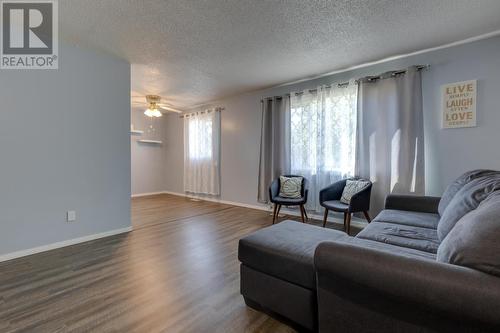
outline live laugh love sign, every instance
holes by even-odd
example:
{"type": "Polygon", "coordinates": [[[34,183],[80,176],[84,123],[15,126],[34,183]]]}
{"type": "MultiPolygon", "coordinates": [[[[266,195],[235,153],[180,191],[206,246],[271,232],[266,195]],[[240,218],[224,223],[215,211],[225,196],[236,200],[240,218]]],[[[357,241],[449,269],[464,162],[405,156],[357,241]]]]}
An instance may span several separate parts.
{"type": "Polygon", "coordinates": [[[460,82],[444,85],[442,87],[442,105],[443,111],[442,128],[476,127],[476,104],[477,80],[460,82]]]}

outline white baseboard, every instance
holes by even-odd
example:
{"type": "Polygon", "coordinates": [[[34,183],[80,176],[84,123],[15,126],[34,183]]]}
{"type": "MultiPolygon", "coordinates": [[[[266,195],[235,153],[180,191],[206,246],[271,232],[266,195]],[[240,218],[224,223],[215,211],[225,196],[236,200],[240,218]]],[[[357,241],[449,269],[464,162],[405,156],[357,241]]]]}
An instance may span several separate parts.
{"type": "MultiPolygon", "coordinates": [[[[271,206],[263,204],[255,205],[242,203],[231,201],[224,200],[217,198],[213,198],[204,196],[200,196],[192,195],[185,193],[174,192],[168,191],[163,191],[157,194],[167,194],[190,198],[206,201],[215,202],[235,206],[265,211],[272,212],[271,206]]],[[[280,216],[282,212],[287,215],[300,217],[301,216],[299,211],[284,208],[280,212],[280,216]]],[[[343,225],[343,220],[339,217],[335,217],[329,216],[327,219],[328,222],[337,223],[343,225]]],[[[322,221],[324,216],[317,214],[308,214],[309,217],[318,220],[322,221]]],[[[366,223],[362,220],[354,216],[352,218],[352,222],[357,223],[366,223]]]]}
{"type": "Polygon", "coordinates": [[[139,197],[150,196],[162,194],[166,193],[163,191],[159,191],[157,192],[149,192],[133,194],[130,196],[133,198],[139,197]]]}
{"type": "Polygon", "coordinates": [[[94,240],[128,232],[132,231],[132,226],[129,227],[117,229],[112,230],[96,234],[81,237],[63,241],[54,243],[33,248],[9,253],[0,255],[0,262],[2,262],[26,256],[43,252],[64,247],[94,240]]]}
{"type": "Polygon", "coordinates": [[[248,204],[231,201],[223,200],[219,198],[203,196],[199,196],[185,193],[174,192],[168,191],[163,191],[162,194],[167,194],[190,198],[205,201],[214,202],[241,207],[260,210],[269,211],[270,211],[270,209],[268,205],[262,204],[248,204]]]}

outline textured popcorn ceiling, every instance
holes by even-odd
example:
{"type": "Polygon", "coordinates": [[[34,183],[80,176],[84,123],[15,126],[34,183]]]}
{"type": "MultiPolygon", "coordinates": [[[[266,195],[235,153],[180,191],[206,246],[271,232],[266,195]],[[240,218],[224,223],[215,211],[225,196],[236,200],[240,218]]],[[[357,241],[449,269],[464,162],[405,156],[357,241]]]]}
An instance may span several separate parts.
{"type": "Polygon", "coordinates": [[[102,50],[127,59],[132,65],[132,91],[142,94],[153,93],[163,95],[175,106],[186,107],[242,92],[271,86],[395,55],[440,45],[500,29],[500,0],[339,0],[335,1],[277,0],[179,0],[175,1],[155,0],[63,0],[59,2],[60,18],[60,33],[63,39],[73,43],[102,50]]]}

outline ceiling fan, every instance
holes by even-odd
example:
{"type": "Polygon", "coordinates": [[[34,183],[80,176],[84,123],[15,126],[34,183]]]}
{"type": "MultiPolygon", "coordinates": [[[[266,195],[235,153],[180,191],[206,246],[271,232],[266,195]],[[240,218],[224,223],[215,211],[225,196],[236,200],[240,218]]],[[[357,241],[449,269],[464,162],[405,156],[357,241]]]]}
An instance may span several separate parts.
{"type": "Polygon", "coordinates": [[[182,113],[183,111],[173,108],[168,105],[161,102],[161,97],[157,95],[148,95],[144,96],[132,96],[132,105],[138,106],[142,106],[147,107],[144,114],[149,117],[161,117],[162,113],[160,109],[172,112],[178,113],[182,113]]]}

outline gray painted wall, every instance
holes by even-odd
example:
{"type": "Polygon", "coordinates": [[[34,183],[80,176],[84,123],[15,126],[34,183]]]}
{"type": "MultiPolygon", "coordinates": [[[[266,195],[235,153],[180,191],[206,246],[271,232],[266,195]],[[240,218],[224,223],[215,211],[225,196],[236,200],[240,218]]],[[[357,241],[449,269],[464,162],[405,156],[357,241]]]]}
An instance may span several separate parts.
{"type": "MultiPolygon", "coordinates": [[[[430,64],[431,68],[423,73],[423,91],[426,153],[427,193],[433,195],[440,195],[447,184],[464,171],[475,168],[487,168],[500,169],[500,156],[495,145],[500,139],[500,107],[498,101],[500,86],[500,36],[489,39],[412,56],[297,84],[239,95],[212,103],[227,108],[222,114],[222,147],[221,158],[222,190],[221,199],[248,204],[256,204],[261,112],[260,98],[314,87],[318,85],[339,82],[358,77],[377,74],[385,71],[403,68],[415,64],[430,64]],[[477,127],[462,129],[441,129],[440,85],[447,83],[467,80],[478,79],[477,127]]],[[[167,141],[175,144],[170,144],[167,149],[167,168],[166,191],[183,192],[182,181],[183,173],[182,120],[174,116],[168,116],[168,126],[167,141]]]]}
{"type": "Polygon", "coordinates": [[[166,129],[167,123],[164,117],[153,119],[154,133],[147,132],[152,120],[143,114],[145,109],[133,108],[131,114],[131,119],[134,129],[145,131],[143,135],[131,135],[131,169],[132,177],[131,181],[132,187],[132,195],[163,191],[166,187],[167,169],[165,165],[167,162],[167,156],[165,146],[167,144],[166,135],[166,129]],[[162,145],[145,144],[137,141],[141,139],[159,140],[164,142],[162,145]]]}
{"type": "Polygon", "coordinates": [[[130,215],[130,64],[111,56],[90,51],[60,43],[60,70],[0,70],[0,154],[0,255],[9,253],[131,226],[130,215]],[[72,224],[65,221],[67,210],[76,210],[78,220],[72,224]]]}

